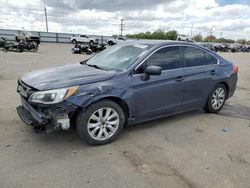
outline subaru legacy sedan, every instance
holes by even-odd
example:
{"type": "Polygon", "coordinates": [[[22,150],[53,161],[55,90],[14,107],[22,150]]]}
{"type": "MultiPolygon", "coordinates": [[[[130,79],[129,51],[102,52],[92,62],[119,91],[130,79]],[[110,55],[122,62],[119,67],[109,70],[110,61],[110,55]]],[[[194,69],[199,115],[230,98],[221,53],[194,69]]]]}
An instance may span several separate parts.
{"type": "Polygon", "coordinates": [[[32,126],[36,132],[49,132],[57,130],[67,130],[75,126],[81,138],[88,143],[95,145],[106,144],[116,139],[126,125],[134,124],[203,108],[205,112],[214,113],[219,112],[227,99],[233,95],[236,88],[238,67],[206,48],[193,44],[175,41],[171,42],[133,41],[119,44],[109,48],[87,60],[75,64],[31,72],[19,77],[17,90],[21,97],[21,104],[17,109],[20,118],[27,124],[32,126]]]}

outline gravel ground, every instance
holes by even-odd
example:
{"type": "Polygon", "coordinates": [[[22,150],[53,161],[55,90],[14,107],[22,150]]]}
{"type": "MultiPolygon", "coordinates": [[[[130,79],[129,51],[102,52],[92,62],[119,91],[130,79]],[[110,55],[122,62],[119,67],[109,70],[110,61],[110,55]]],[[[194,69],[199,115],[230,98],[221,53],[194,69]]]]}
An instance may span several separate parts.
{"type": "Polygon", "coordinates": [[[169,187],[173,188],[185,187],[194,188],[199,187],[212,188],[227,187],[243,188],[250,187],[250,73],[250,53],[223,53],[222,56],[236,63],[240,68],[238,87],[234,96],[226,102],[225,106],[220,114],[207,114],[202,111],[196,111],[133,126],[126,128],[121,136],[112,144],[96,147],[87,145],[80,139],[75,130],[57,132],[45,135],[33,133],[31,127],[26,126],[18,117],[15,108],[20,104],[18,95],[16,91],[17,77],[32,70],[66,64],[75,63],[88,57],[84,55],[73,55],[70,51],[72,44],[51,44],[41,43],[38,53],[24,53],[0,52],[0,86],[1,90],[0,107],[0,188],[26,188],[41,187],[60,188],[79,187],[132,188],[169,187]],[[228,132],[222,132],[225,127],[228,132]]]}

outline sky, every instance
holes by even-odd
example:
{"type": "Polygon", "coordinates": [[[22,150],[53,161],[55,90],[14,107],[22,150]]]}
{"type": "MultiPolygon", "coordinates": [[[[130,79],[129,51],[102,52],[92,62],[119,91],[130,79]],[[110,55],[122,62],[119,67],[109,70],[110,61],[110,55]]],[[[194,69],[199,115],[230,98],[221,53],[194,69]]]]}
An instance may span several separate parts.
{"type": "Polygon", "coordinates": [[[171,30],[176,30],[181,34],[185,34],[192,35],[199,34],[206,36],[212,31],[213,36],[236,39],[240,39],[244,38],[250,40],[250,0],[0,0],[0,28],[13,29],[21,29],[37,31],[46,31],[43,1],[47,7],[49,31],[54,32],[80,33],[94,35],[107,35],[120,34],[119,29],[120,19],[124,19],[125,29],[123,34],[131,34],[149,31],[155,31],[159,29],[166,31],[171,30]]]}

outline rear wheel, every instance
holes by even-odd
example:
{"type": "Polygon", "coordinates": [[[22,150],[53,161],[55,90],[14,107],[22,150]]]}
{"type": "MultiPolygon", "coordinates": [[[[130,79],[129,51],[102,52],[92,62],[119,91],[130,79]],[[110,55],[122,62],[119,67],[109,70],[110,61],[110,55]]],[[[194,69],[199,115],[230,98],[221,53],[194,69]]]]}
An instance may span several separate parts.
{"type": "Polygon", "coordinates": [[[73,44],[76,44],[77,42],[74,38],[72,41],[73,44]]]}
{"type": "Polygon", "coordinates": [[[123,129],[125,120],[125,117],[123,111],[120,106],[116,103],[112,101],[108,100],[104,100],[98,102],[91,105],[84,111],[80,112],[77,118],[77,130],[79,134],[83,139],[85,141],[90,144],[95,145],[99,145],[106,144],[116,139],[123,129]]]}
{"type": "Polygon", "coordinates": [[[227,90],[225,86],[222,84],[218,84],[214,89],[209,96],[206,108],[205,109],[207,112],[212,113],[216,113],[220,111],[224,104],[226,99],[227,94],[227,90]]]}

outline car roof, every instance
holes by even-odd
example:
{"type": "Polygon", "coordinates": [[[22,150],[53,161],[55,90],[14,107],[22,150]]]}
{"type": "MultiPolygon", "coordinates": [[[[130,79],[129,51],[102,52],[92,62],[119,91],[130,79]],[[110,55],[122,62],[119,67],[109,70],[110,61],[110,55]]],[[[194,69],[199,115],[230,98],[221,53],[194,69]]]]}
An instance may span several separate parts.
{"type": "Polygon", "coordinates": [[[130,40],[126,42],[123,43],[134,44],[140,44],[147,45],[156,46],[160,46],[177,45],[185,45],[197,47],[201,47],[201,46],[195,43],[188,42],[182,41],[166,40],[130,40]]]}

